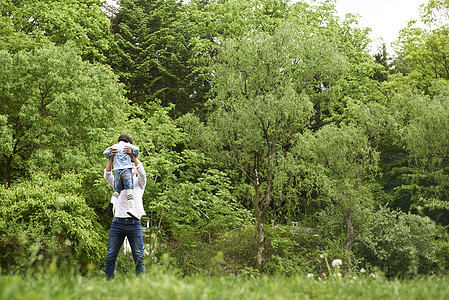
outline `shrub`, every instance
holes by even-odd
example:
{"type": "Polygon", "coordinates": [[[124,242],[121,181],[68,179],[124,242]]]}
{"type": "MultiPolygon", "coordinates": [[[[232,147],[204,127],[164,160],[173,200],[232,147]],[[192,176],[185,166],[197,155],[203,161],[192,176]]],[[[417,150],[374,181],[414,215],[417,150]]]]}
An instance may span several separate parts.
{"type": "Polygon", "coordinates": [[[294,275],[301,275],[305,273],[320,273],[320,265],[319,256],[321,253],[321,244],[319,235],[311,228],[295,226],[285,226],[275,225],[277,226],[267,227],[267,256],[266,263],[264,267],[264,272],[271,274],[279,274],[291,276],[294,275]]]}
{"type": "Polygon", "coordinates": [[[176,260],[177,266],[181,272],[188,275],[197,274],[201,274],[209,276],[213,275],[240,274],[242,270],[249,269],[254,266],[257,251],[254,227],[248,225],[217,235],[212,241],[207,237],[185,233],[177,235],[175,239],[168,242],[167,250],[171,253],[172,257],[176,260]]]}
{"type": "Polygon", "coordinates": [[[423,217],[409,213],[407,214],[400,211],[393,211],[387,208],[382,208],[370,215],[359,230],[359,234],[356,236],[354,248],[355,253],[363,258],[365,263],[380,267],[388,277],[409,277],[414,275],[428,273],[433,270],[436,265],[436,251],[437,247],[436,238],[437,229],[435,223],[427,217],[423,217]]]}
{"type": "Polygon", "coordinates": [[[77,193],[81,187],[79,175],[72,173],[66,173],[59,179],[52,179],[48,175],[40,173],[34,173],[30,181],[21,182],[9,187],[0,187],[0,253],[0,265],[3,271],[24,272],[30,269],[34,271],[45,270],[48,266],[84,271],[91,268],[96,264],[100,264],[106,249],[106,233],[96,221],[97,217],[93,211],[77,193]]]}

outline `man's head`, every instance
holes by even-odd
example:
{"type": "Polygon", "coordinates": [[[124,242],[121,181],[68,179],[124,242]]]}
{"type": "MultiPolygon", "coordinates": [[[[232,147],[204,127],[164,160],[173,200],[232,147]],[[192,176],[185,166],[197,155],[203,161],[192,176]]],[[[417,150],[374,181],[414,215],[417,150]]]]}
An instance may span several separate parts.
{"type": "Polygon", "coordinates": [[[128,143],[133,144],[133,140],[129,135],[125,134],[121,134],[118,139],[118,142],[123,141],[128,143]]]}

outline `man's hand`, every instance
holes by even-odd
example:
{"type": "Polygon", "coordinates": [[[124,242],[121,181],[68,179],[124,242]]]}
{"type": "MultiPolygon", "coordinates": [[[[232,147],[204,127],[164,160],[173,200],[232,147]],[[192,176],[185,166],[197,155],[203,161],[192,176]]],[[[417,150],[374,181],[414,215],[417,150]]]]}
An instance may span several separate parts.
{"type": "Polygon", "coordinates": [[[125,146],[123,151],[131,156],[131,160],[132,160],[136,157],[135,156],[133,152],[129,146],[125,146]]]}
{"type": "Polygon", "coordinates": [[[118,150],[116,149],[112,149],[110,155],[111,159],[112,158],[118,153],[118,150]]]}
{"type": "Polygon", "coordinates": [[[108,162],[105,169],[107,173],[108,172],[111,172],[113,163],[113,159],[114,157],[118,152],[118,150],[116,149],[112,149],[110,155],[108,162]]]}
{"type": "Polygon", "coordinates": [[[137,158],[134,153],[129,146],[125,146],[123,152],[124,150],[124,152],[129,154],[132,161],[133,162],[134,162],[136,166],[140,163],[139,162],[137,158]]]}

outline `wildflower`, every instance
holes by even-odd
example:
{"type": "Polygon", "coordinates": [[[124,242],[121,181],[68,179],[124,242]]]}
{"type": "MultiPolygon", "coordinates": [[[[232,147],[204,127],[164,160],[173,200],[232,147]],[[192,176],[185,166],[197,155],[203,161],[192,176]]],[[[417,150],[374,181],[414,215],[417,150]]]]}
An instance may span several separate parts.
{"type": "Polygon", "coordinates": [[[365,274],[366,272],[367,271],[363,268],[361,268],[360,271],[361,274],[365,274]]]}
{"type": "Polygon", "coordinates": [[[338,266],[342,265],[342,260],[340,259],[334,259],[332,262],[332,267],[334,268],[338,266]]]}
{"type": "Polygon", "coordinates": [[[325,253],[323,254],[322,255],[321,253],[320,258],[326,258],[327,256],[327,254],[325,253]]]}
{"type": "Polygon", "coordinates": [[[314,276],[314,274],[310,273],[308,273],[307,276],[307,278],[313,278],[314,276]]]}
{"type": "Polygon", "coordinates": [[[369,275],[375,279],[376,277],[376,275],[372,273],[369,275]]]}

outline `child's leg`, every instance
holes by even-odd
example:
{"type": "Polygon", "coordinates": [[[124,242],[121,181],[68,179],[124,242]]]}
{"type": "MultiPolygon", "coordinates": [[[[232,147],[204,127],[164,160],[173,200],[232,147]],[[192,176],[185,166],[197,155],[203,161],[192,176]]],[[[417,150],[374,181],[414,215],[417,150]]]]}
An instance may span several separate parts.
{"type": "Polygon", "coordinates": [[[114,186],[114,192],[111,198],[111,200],[109,204],[108,203],[107,213],[109,217],[114,217],[116,208],[117,201],[120,194],[124,187],[122,180],[122,171],[120,170],[115,170],[113,175],[114,177],[113,188],[114,186]]]}
{"type": "Polygon", "coordinates": [[[116,206],[117,200],[120,194],[120,191],[114,191],[113,195],[112,193],[110,204],[109,202],[107,210],[107,215],[110,217],[114,217],[115,213],[116,206]]]}
{"type": "Polygon", "coordinates": [[[122,177],[124,184],[124,185],[126,192],[126,197],[128,202],[129,208],[127,212],[128,215],[137,220],[139,219],[135,210],[133,195],[132,193],[134,188],[134,182],[132,174],[132,169],[130,168],[131,169],[126,169],[126,172],[123,172],[123,177],[122,177]]]}
{"type": "Polygon", "coordinates": [[[129,207],[127,214],[134,218],[134,219],[138,219],[138,218],[137,214],[135,210],[135,206],[132,191],[134,191],[129,189],[125,191],[127,192],[126,196],[129,207]]]}

